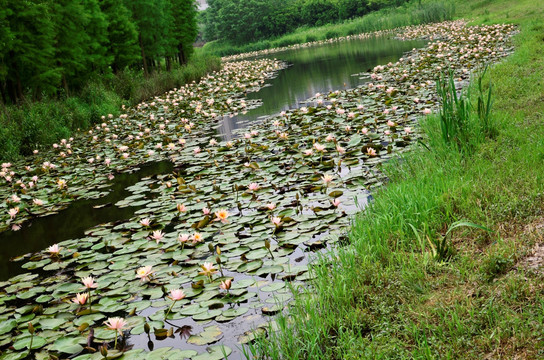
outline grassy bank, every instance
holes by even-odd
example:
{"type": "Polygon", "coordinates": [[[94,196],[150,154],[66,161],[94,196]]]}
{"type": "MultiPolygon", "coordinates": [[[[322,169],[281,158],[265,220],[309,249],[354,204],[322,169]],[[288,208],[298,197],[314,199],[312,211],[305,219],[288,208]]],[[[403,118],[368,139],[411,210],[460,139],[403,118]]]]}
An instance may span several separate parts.
{"type": "MultiPolygon", "coordinates": [[[[384,170],[392,181],[376,197],[371,206],[355,220],[350,235],[351,244],[320,260],[314,270],[317,277],[311,292],[301,294],[287,317],[277,318],[279,330],[254,344],[251,351],[260,358],[283,359],[423,359],[542,358],[544,354],[542,335],[544,328],[543,274],[528,269],[527,255],[532,253],[535,243],[541,242],[544,222],[543,120],[544,106],[541,97],[544,92],[544,13],[542,5],[531,1],[463,1],[458,6],[458,16],[475,19],[476,23],[518,23],[521,31],[515,38],[516,50],[514,54],[488,71],[486,79],[493,82],[494,104],[492,116],[497,131],[492,138],[475,142],[469,151],[458,151],[444,144],[438,118],[433,116],[422,123],[430,149],[416,148],[401,161],[390,163],[384,170]],[[462,218],[492,229],[493,233],[471,229],[457,229],[449,241],[456,254],[448,261],[440,262],[433,257],[433,241],[442,237],[452,223],[462,218]]],[[[537,257],[533,264],[543,260],[537,257]]]]}
{"type": "Polygon", "coordinates": [[[205,44],[203,51],[207,53],[219,56],[224,56],[292,45],[344,36],[391,29],[404,26],[435,22],[451,19],[454,13],[454,3],[449,1],[433,1],[422,2],[421,5],[417,0],[400,7],[383,9],[366,15],[360,18],[339,23],[310,28],[306,27],[299,28],[294,32],[275,39],[261,41],[240,46],[233,45],[228,43],[215,41],[205,44]]]}
{"type": "Polygon", "coordinates": [[[122,105],[131,106],[191,81],[196,80],[211,71],[219,69],[220,65],[219,59],[208,55],[199,54],[193,57],[187,65],[168,72],[155,73],[145,79],[141,71],[126,70],[114,76],[107,78],[102,78],[92,81],[76,96],[59,100],[55,99],[37,102],[27,102],[17,106],[7,106],[0,109],[0,160],[11,160],[31,153],[36,149],[49,145],[60,139],[69,137],[72,132],[78,129],[85,129],[96,123],[101,121],[101,116],[110,114],[119,115],[122,105]]]}

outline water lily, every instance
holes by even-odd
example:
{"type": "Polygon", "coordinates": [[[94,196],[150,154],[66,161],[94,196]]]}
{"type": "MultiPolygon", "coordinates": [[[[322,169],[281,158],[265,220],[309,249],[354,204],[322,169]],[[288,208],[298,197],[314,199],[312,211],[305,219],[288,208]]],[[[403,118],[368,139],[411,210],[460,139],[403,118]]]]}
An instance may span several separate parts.
{"type": "Polygon", "coordinates": [[[59,244],[55,244],[48,247],[47,250],[50,254],[55,256],[58,255],[59,255],[61,248],[57,245],[59,244]]]}
{"type": "Polygon", "coordinates": [[[280,217],[276,216],[275,216],[271,218],[272,223],[277,227],[281,225],[282,223],[282,219],[280,217]]]}
{"type": "Polygon", "coordinates": [[[151,223],[151,220],[149,218],[145,218],[140,221],[140,224],[145,227],[149,227],[151,223]]]}
{"type": "Polygon", "coordinates": [[[109,319],[103,323],[107,325],[108,329],[116,331],[115,332],[115,340],[114,349],[118,348],[117,347],[117,334],[122,335],[122,331],[126,328],[127,324],[126,320],[124,318],[118,317],[114,317],[110,318],[107,318],[109,319]]]}
{"type": "Polygon", "coordinates": [[[182,289],[171,289],[170,291],[170,295],[167,297],[174,301],[173,302],[166,313],[165,316],[164,320],[166,320],[168,316],[176,302],[185,298],[187,296],[186,295],[182,289]]]}
{"type": "Polygon", "coordinates": [[[201,241],[203,241],[203,237],[201,233],[197,232],[195,232],[192,236],[193,243],[203,242],[201,241]]]}
{"type": "Polygon", "coordinates": [[[178,237],[178,241],[183,244],[189,241],[190,237],[190,235],[188,234],[179,234],[178,237]]]}
{"type": "Polygon", "coordinates": [[[157,231],[153,231],[150,237],[151,237],[151,239],[155,240],[157,244],[158,244],[161,239],[163,239],[163,238],[165,234],[160,230],[155,230],[157,231]]]}
{"type": "Polygon", "coordinates": [[[39,199],[33,199],[33,203],[38,206],[42,206],[44,204],[43,200],[39,199]]]}
{"type": "Polygon", "coordinates": [[[327,186],[332,182],[333,178],[333,176],[329,174],[324,174],[321,178],[324,184],[327,186]]]}
{"type": "Polygon", "coordinates": [[[219,287],[227,292],[228,295],[229,291],[229,290],[231,287],[232,280],[231,279],[227,279],[223,281],[222,280],[219,286],[219,287]]]}
{"type": "Polygon", "coordinates": [[[313,145],[316,150],[316,151],[320,152],[324,152],[325,150],[325,145],[320,144],[316,142],[317,143],[313,143],[315,144],[313,145]]]}
{"type": "Polygon", "coordinates": [[[205,215],[209,215],[211,212],[211,210],[209,208],[205,207],[202,209],[203,214],[205,215]]]}
{"type": "Polygon", "coordinates": [[[81,280],[84,286],[84,288],[91,289],[99,287],[97,286],[99,285],[95,282],[95,278],[91,276],[87,276],[89,277],[85,277],[81,278],[81,280]]]}
{"type": "Polygon", "coordinates": [[[84,305],[87,301],[89,297],[89,294],[87,293],[77,293],[75,298],[72,299],[73,302],[78,304],[80,305],[84,305]]]}
{"type": "Polygon", "coordinates": [[[198,273],[202,275],[208,276],[208,277],[211,283],[212,278],[212,275],[217,272],[217,269],[215,268],[213,263],[209,262],[205,262],[204,264],[200,266],[202,269],[202,271],[198,273]]]}
{"type": "Polygon", "coordinates": [[[367,155],[372,156],[376,156],[377,154],[376,150],[374,148],[370,147],[368,147],[367,150],[367,155]]]}
{"type": "Polygon", "coordinates": [[[66,188],[67,184],[66,180],[62,179],[58,179],[57,184],[57,185],[59,189],[63,189],[66,188]]]}
{"type": "Polygon", "coordinates": [[[11,208],[8,210],[8,214],[9,214],[11,219],[14,219],[15,217],[19,212],[19,207],[14,207],[16,208],[11,208]]]}
{"type": "Polygon", "coordinates": [[[184,204],[180,204],[178,203],[176,207],[177,207],[178,212],[186,212],[187,210],[186,206],[184,204]]]}
{"type": "Polygon", "coordinates": [[[141,282],[149,281],[151,276],[154,272],[151,265],[147,265],[147,266],[140,267],[136,272],[136,277],[140,279],[141,282]]]}
{"type": "Polygon", "coordinates": [[[251,183],[248,187],[249,190],[252,191],[256,191],[260,189],[260,188],[259,184],[255,183],[251,183]]]}
{"type": "Polygon", "coordinates": [[[215,211],[216,220],[220,221],[223,223],[227,223],[228,221],[227,219],[229,215],[229,212],[225,209],[221,209],[216,212],[215,211]]]}

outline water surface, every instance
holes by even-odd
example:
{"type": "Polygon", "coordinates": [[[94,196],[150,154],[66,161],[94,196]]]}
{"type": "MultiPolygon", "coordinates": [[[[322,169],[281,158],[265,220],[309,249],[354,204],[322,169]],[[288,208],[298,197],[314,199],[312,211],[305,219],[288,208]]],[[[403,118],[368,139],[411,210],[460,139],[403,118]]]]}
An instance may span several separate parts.
{"type": "Polygon", "coordinates": [[[381,65],[397,61],[406,51],[423,46],[424,41],[403,41],[381,37],[366,39],[354,39],[322,45],[285,51],[267,56],[283,60],[290,64],[288,68],[279,72],[277,77],[268,82],[270,86],[265,87],[258,92],[249,94],[247,98],[251,100],[259,99],[263,102],[261,106],[250,110],[245,114],[239,114],[233,117],[225,116],[219,128],[220,132],[226,140],[233,138],[233,130],[244,128],[250,123],[262,117],[276,114],[284,110],[304,106],[306,100],[318,93],[322,93],[349,88],[354,88],[368,81],[362,80],[357,74],[368,71],[377,65],[381,65]]]}

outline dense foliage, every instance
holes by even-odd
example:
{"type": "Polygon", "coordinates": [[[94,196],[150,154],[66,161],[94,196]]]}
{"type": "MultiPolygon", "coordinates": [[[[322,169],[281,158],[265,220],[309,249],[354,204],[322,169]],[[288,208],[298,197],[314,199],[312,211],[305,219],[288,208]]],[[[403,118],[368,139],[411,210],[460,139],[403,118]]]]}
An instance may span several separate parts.
{"type": "Polygon", "coordinates": [[[318,26],[364,15],[368,13],[382,8],[402,5],[409,0],[208,0],[209,7],[202,15],[201,21],[205,24],[204,34],[207,40],[226,40],[235,44],[239,44],[256,41],[284,34],[302,26],[318,26]]]}
{"type": "Polygon", "coordinates": [[[192,44],[197,34],[196,15],[197,11],[194,0],[126,0],[122,1],[108,0],[0,0],[0,90],[3,103],[18,103],[24,98],[41,99],[68,95],[72,92],[81,90],[93,77],[117,73],[129,66],[136,69],[143,68],[146,75],[163,65],[170,71],[174,62],[185,64],[192,51],[192,44]]]}

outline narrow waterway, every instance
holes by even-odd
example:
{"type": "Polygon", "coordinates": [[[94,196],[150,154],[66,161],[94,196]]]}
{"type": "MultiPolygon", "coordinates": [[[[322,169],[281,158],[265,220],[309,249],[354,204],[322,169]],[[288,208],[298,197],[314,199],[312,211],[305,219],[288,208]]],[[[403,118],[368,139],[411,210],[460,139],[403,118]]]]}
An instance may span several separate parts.
{"type": "Polygon", "coordinates": [[[269,85],[258,92],[248,94],[247,99],[252,100],[262,100],[262,105],[243,114],[224,117],[219,129],[224,138],[230,140],[233,136],[232,132],[237,129],[241,129],[260,118],[276,114],[284,110],[305,106],[305,101],[316,94],[348,88],[354,88],[367,82],[367,79],[361,79],[357,74],[368,70],[378,65],[397,61],[406,51],[423,46],[425,42],[420,40],[408,41],[401,41],[384,37],[375,37],[367,39],[355,39],[339,42],[333,42],[320,46],[314,46],[281,52],[267,57],[280,59],[287,62],[290,66],[279,73],[277,77],[269,81],[269,85]]]}

